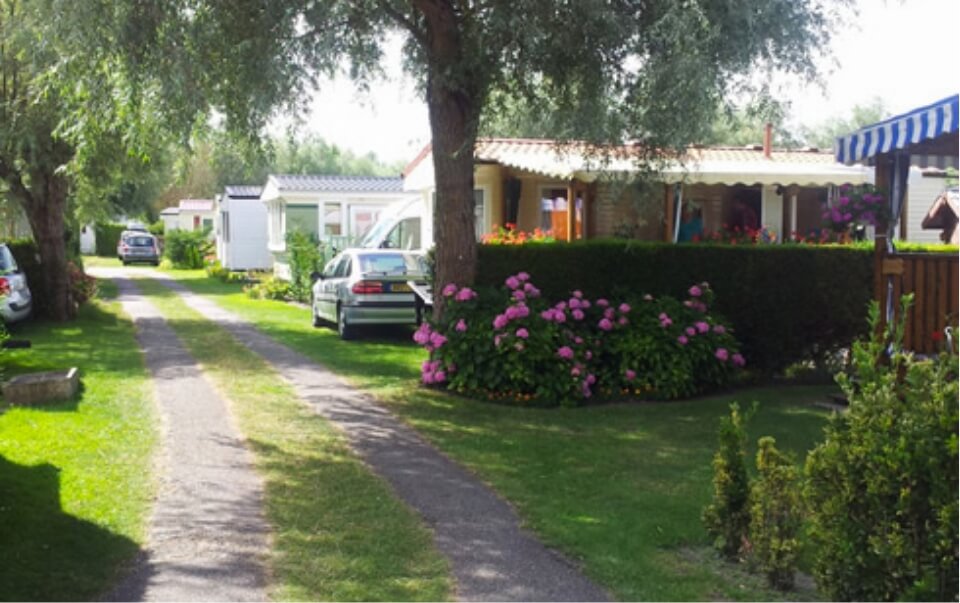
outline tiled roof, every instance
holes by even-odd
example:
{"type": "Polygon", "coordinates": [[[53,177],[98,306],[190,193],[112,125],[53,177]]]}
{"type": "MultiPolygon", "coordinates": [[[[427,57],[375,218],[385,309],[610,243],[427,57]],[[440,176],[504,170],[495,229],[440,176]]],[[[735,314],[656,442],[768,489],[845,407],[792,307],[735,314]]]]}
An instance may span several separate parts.
{"type": "Polygon", "coordinates": [[[402,179],[397,177],[350,176],[336,175],[271,175],[270,178],[276,182],[277,188],[281,191],[372,193],[397,193],[402,192],[402,179]]]}
{"type": "Polygon", "coordinates": [[[179,207],[180,211],[197,211],[201,212],[206,211],[212,211],[214,207],[214,201],[209,199],[184,199],[179,202],[179,207]]]}
{"type": "MultiPolygon", "coordinates": [[[[665,180],[725,184],[806,184],[817,185],[865,182],[871,172],[858,166],[848,167],[836,162],[831,152],[821,152],[817,150],[789,150],[773,149],[769,158],[765,156],[761,145],[745,147],[690,147],[684,156],[668,162],[661,168],[665,180]]],[[[477,140],[475,151],[476,161],[497,163],[516,169],[564,180],[576,178],[585,181],[594,181],[604,172],[627,174],[637,172],[637,164],[642,148],[630,145],[604,148],[577,142],[560,144],[553,140],[537,139],[509,139],[490,138],[477,140]]],[[[407,175],[430,154],[426,148],[404,171],[407,175]]]]}
{"type": "Polygon", "coordinates": [[[262,186],[240,185],[225,185],[225,196],[237,199],[254,199],[259,198],[262,192],[262,186]]]}

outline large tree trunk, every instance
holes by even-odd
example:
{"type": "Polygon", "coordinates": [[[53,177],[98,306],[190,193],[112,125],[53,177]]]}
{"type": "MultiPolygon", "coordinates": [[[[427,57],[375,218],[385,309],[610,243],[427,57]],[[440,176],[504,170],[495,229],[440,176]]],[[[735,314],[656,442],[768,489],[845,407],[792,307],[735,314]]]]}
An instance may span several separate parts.
{"type": "MultiPolygon", "coordinates": [[[[477,255],[474,206],[474,152],[483,84],[470,74],[463,57],[462,41],[456,15],[447,2],[417,3],[424,15],[429,33],[425,49],[429,57],[429,68],[426,94],[430,120],[436,192],[434,211],[435,271],[434,291],[439,292],[445,284],[472,285],[475,279],[477,255]]],[[[436,294],[434,311],[436,318],[443,314],[443,297],[436,294]]]]}
{"type": "MultiPolygon", "coordinates": [[[[65,227],[65,212],[69,187],[66,177],[44,170],[34,170],[31,175],[32,183],[28,196],[16,195],[26,214],[39,250],[42,281],[38,291],[33,291],[35,310],[56,321],[67,321],[76,316],[76,305],[72,296],[67,267],[65,227]]],[[[38,283],[31,283],[35,288],[38,283]]]]}

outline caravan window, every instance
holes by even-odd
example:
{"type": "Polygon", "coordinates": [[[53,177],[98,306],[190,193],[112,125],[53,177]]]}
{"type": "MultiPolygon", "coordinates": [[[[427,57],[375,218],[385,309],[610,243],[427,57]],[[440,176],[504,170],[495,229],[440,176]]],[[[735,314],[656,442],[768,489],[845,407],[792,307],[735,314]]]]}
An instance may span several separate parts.
{"type": "Polygon", "coordinates": [[[418,217],[411,217],[400,221],[389,233],[382,244],[383,247],[394,249],[404,249],[408,250],[421,248],[421,219],[418,217]]]}

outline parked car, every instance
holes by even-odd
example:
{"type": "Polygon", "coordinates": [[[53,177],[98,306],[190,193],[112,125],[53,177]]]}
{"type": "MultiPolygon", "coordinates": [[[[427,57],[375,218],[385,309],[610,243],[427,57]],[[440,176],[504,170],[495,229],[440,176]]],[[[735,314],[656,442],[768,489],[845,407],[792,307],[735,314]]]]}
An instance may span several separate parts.
{"type": "Polygon", "coordinates": [[[117,250],[118,257],[124,265],[135,262],[146,262],[158,266],[160,258],[160,251],[157,239],[154,235],[141,231],[123,231],[119,240],[117,250]]]}
{"type": "Polygon", "coordinates": [[[341,339],[351,339],[356,325],[416,325],[421,321],[420,308],[409,282],[423,282],[426,277],[426,263],[422,252],[373,249],[348,249],[333,258],[316,278],[312,290],[312,313],[314,326],[319,326],[325,321],[336,325],[341,339]]]}
{"type": "Polygon", "coordinates": [[[0,316],[4,323],[12,323],[25,319],[32,313],[32,296],[27,283],[26,277],[19,268],[12,253],[6,244],[0,243],[0,291],[3,295],[0,305],[0,316]]]}

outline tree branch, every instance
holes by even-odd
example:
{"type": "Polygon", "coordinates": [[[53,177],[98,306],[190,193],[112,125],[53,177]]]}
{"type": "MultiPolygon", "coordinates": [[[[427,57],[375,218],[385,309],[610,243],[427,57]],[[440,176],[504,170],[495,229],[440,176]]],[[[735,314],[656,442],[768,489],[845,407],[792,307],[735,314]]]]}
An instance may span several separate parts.
{"type": "Polygon", "coordinates": [[[391,5],[389,0],[378,0],[378,4],[387,15],[410,33],[421,45],[425,47],[428,41],[426,32],[417,25],[414,21],[391,5]]]}
{"type": "Polygon", "coordinates": [[[24,185],[21,172],[9,165],[5,159],[0,158],[0,177],[10,186],[9,193],[21,199],[24,205],[32,204],[34,201],[33,196],[29,189],[24,185]]]}

